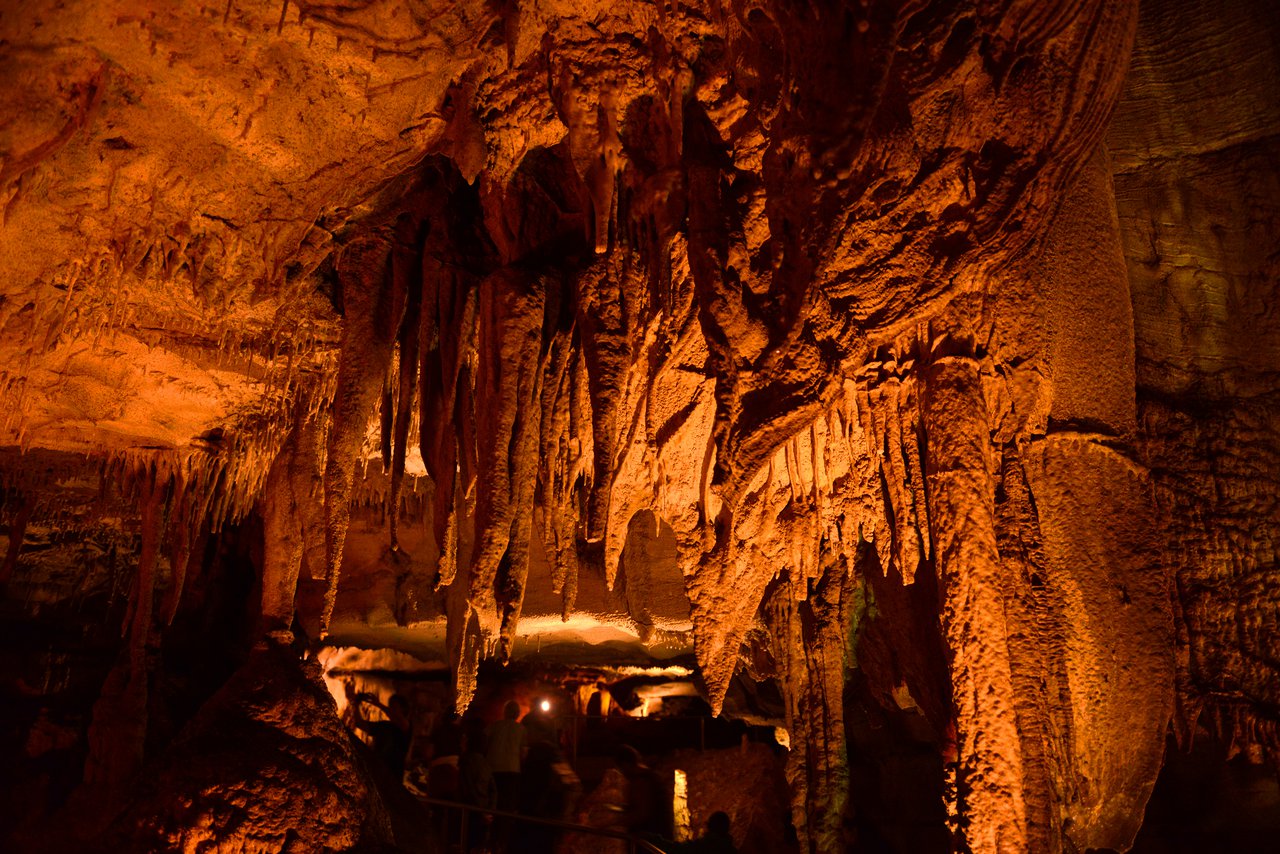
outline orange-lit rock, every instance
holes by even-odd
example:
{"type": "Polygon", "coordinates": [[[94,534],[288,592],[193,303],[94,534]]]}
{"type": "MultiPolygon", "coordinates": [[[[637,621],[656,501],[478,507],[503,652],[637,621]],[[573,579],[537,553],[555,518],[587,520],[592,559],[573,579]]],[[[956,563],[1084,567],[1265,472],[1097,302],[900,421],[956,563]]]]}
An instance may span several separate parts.
{"type": "Polygon", "coordinates": [[[390,844],[394,839],[393,824],[365,759],[357,754],[314,668],[300,667],[288,650],[257,650],[246,665],[208,703],[151,770],[135,801],[129,804],[106,833],[108,850],[341,850],[390,844]]]}
{"type": "MultiPolygon", "coordinates": [[[[483,658],[695,658],[706,699],[718,712],[737,674],[777,679],[783,691],[795,825],[807,850],[837,850],[864,809],[852,800],[845,728],[864,702],[911,720],[936,757],[955,847],[979,852],[1128,849],[1161,768],[1170,725],[1187,741],[1202,715],[1243,750],[1276,756],[1280,705],[1277,466],[1277,101],[1276,20],[1265,2],[1047,0],[807,3],[279,2],[38,2],[0,11],[0,447],[7,597],[27,626],[105,624],[83,722],[86,783],[125,786],[229,673],[199,688],[178,679],[201,631],[243,657],[260,637],[395,648],[450,669],[457,706],[470,702],[483,658]]],[[[329,829],[353,846],[370,812],[354,808],[329,829]]]]}

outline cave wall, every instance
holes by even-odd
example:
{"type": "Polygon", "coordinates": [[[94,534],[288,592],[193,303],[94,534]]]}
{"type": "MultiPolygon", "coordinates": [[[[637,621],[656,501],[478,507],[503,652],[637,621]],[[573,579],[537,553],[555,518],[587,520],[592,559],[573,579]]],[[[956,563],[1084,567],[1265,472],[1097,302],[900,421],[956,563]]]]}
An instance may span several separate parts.
{"type": "Polygon", "coordinates": [[[1275,94],[1280,68],[1273,46],[1279,22],[1267,4],[1210,4],[1160,3],[1140,28],[1129,80],[1107,140],[1114,159],[1116,196],[1135,320],[1139,457],[1149,467],[1169,548],[1167,555],[1178,606],[1179,724],[1185,741],[1203,711],[1223,740],[1272,745],[1280,689],[1276,651],[1277,476],[1276,368],[1280,363],[1280,331],[1273,306],[1277,277],[1275,168],[1280,111],[1275,94]]]}
{"type": "Polygon", "coordinates": [[[6,580],[33,589],[51,572],[34,549],[52,528],[91,544],[90,525],[131,533],[125,635],[87,726],[86,781],[106,786],[130,780],[148,752],[148,680],[191,585],[210,584],[209,537],[241,527],[256,583],[241,640],[328,635],[336,616],[382,613],[407,626],[441,616],[457,705],[471,700],[481,659],[512,656],[527,607],[569,618],[608,599],[648,644],[671,639],[646,624],[680,585],[704,692],[717,710],[742,663],[784,686],[794,822],[808,850],[835,850],[852,821],[845,705],[851,679],[885,708],[916,707],[943,762],[944,801],[956,846],[973,851],[1127,849],[1160,769],[1170,722],[1189,735],[1202,709],[1256,755],[1276,748],[1275,403],[1275,22],[1265,3],[1103,2],[736,4],[382,3],[235,2],[225,5],[32,3],[0,13],[7,122],[1,138],[0,445],[88,457],[64,473],[5,456],[6,580]],[[91,507],[93,478],[125,511],[91,507]],[[395,588],[379,613],[376,575],[390,572],[395,588]]]}

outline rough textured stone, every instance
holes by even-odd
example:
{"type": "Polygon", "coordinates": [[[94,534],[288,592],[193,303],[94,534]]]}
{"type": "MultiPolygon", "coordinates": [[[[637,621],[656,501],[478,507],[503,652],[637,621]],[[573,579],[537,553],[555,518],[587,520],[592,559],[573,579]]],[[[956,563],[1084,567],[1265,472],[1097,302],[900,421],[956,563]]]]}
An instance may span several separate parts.
{"type": "Polygon", "coordinates": [[[1127,91],[1107,139],[1114,158],[1116,195],[1135,317],[1139,458],[1149,467],[1167,538],[1166,561],[1176,590],[1181,734],[1190,737],[1202,710],[1227,743],[1265,744],[1274,754],[1280,693],[1276,623],[1280,590],[1275,583],[1280,507],[1276,500],[1280,450],[1276,379],[1280,358],[1280,325],[1274,309],[1279,267],[1274,247],[1280,212],[1276,202],[1280,109],[1274,94],[1280,81],[1280,63],[1270,47],[1279,32],[1274,11],[1265,3],[1210,4],[1156,3],[1140,30],[1127,91]]]}
{"type": "MultiPolygon", "coordinates": [[[[127,638],[88,725],[88,780],[123,781],[154,751],[153,680],[171,623],[218,567],[243,558],[257,572],[253,630],[391,643],[449,663],[457,705],[471,700],[481,658],[508,659],[542,640],[615,643],[655,658],[692,651],[708,701],[718,710],[743,662],[784,690],[796,825],[808,850],[834,850],[862,817],[849,797],[845,707],[853,696],[915,721],[944,762],[954,845],[975,852],[1130,846],[1161,763],[1170,720],[1188,737],[1202,708],[1243,750],[1275,751],[1279,700],[1277,545],[1277,103],[1276,20],[1265,2],[1046,0],[796,3],[385,2],[47,3],[0,11],[0,332],[0,446],[89,456],[69,473],[4,456],[5,582],[70,600],[73,561],[39,557],[51,530],[85,543],[129,535],[127,638]],[[123,511],[91,511],[93,477],[123,511]]],[[[333,790],[347,829],[369,819],[358,793],[333,790]]],[[[278,838],[264,814],[224,832],[278,838]]],[[[267,792],[272,774],[247,762],[234,773],[267,792]]]]}
{"type": "Polygon", "coordinates": [[[298,852],[374,850],[393,841],[391,821],[368,767],[370,759],[357,755],[355,742],[334,712],[332,698],[321,683],[317,666],[301,663],[289,648],[272,648],[254,652],[245,666],[208,702],[146,774],[144,783],[105,835],[104,850],[141,852],[154,850],[298,852]]]}

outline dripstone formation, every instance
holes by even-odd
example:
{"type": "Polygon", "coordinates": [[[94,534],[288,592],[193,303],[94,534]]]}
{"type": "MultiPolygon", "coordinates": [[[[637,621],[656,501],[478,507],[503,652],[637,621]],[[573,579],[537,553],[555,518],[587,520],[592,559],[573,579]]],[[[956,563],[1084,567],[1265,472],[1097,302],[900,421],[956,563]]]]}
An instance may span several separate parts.
{"type": "MultiPolygon", "coordinates": [[[[845,724],[852,697],[920,716],[944,763],[940,797],[955,848],[975,852],[1128,850],[1166,755],[1206,730],[1256,761],[1275,762],[1280,748],[1280,309],[1280,57],[1280,19],[1265,0],[1025,0],[578,2],[40,0],[0,10],[0,455],[6,615],[25,657],[8,675],[31,711],[8,740],[53,782],[68,774],[79,816],[164,844],[346,850],[390,833],[380,802],[303,687],[254,733],[317,731],[314,764],[351,779],[314,785],[340,808],[294,833],[219,808],[246,753],[213,764],[180,806],[154,785],[240,707],[252,707],[281,641],[318,644],[341,626],[437,626],[459,710],[473,698],[480,661],[514,656],[527,609],[572,624],[607,611],[646,648],[691,643],[704,696],[718,712],[736,678],[775,679],[784,697],[793,820],[804,851],[840,851],[855,820],[845,724]],[[30,744],[35,707],[65,709],[62,748],[30,744]],[[140,778],[153,783],[129,805],[113,799],[140,778]]],[[[292,742],[265,752],[299,792],[292,742]]],[[[19,830],[36,834],[50,797],[19,830]]],[[[247,792],[271,784],[245,765],[247,792]]]]}

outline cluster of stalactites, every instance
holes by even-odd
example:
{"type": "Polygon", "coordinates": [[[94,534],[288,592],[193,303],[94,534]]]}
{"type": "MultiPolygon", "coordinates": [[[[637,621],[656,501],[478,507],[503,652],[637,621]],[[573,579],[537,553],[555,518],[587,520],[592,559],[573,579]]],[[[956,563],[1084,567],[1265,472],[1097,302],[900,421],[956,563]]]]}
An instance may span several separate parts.
{"type": "MultiPolygon", "coordinates": [[[[143,592],[152,588],[157,553],[163,548],[169,556],[170,582],[163,610],[165,624],[171,623],[177,612],[184,586],[201,554],[203,538],[221,531],[225,525],[239,521],[259,506],[273,461],[279,457],[280,441],[264,442],[261,434],[242,442],[232,435],[224,440],[234,448],[232,453],[210,453],[199,449],[180,453],[128,452],[112,456],[104,465],[103,488],[115,480],[133,494],[143,522],[139,570],[143,592]]],[[[300,405],[298,419],[312,420],[309,408],[300,405]]],[[[141,634],[145,624],[139,623],[137,634],[141,634]]]]}
{"type": "MultiPolygon", "coordinates": [[[[491,270],[492,260],[461,250],[467,240],[479,241],[464,218],[401,216],[394,228],[363,234],[345,246],[336,265],[342,288],[345,322],[324,474],[326,563],[329,586],[322,629],[331,617],[354,483],[370,412],[380,412],[379,445],[389,484],[386,499],[390,508],[399,508],[410,446],[416,443],[431,482],[432,526],[439,554],[435,582],[437,589],[461,582],[468,604],[455,620],[468,627],[467,648],[498,645],[500,654],[507,652],[518,623],[533,535],[543,536],[567,615],[572,609],[576,589],[579,494],[591,478],[590,393],[570,301],[560,277],[512,265],[491,270]],[[474,526],[470,561],[459,578],[460,528],[474,526]],[[535,532],[535,496],[544,510],[535,532]]],[[[459,686],[467,685],[477,656],[463,655],[461,635],[454,649],[459,686]]],[[[438,193],[466,194],[455,176],[447,175],[431,188],[438,193]]],[[[398,550],[399,512],[388,512],[390,549],[398,550]]],[[[459,690],[461,706],[470,698],[464,687],[459,690]]]]}
{"type": "MultiPolygon", "coordinates": [[[[631,518],[650,510],[676,531],[679,564],[692,608],[696,654],[713,705],[718,711],[769,582],[785,569],[797,579],[817,578],[829,553],[847,557],[862,539],[875,543],[883,567],[897,566],[908,582],[930,547],[916,409],[909,358],[869,368],[886,374],[845,381],[815,418],[782,437],[728,507],[713,487],[721,406],[713,352],[705,338],[688,240],[636,193],[590,199],[609,206],[609,218],[588,220],[587,246],[574,267],[502,262],[474,221],[441,211],[475,208],[467,187],[441,166],[420,220],[408,215],[347,242],[337,260],[345,320],[324,479],[327,596],[325,626],[332,612],[353,486],[370,413],[380,412],[380,452],[389,477],[388,506],[397,509],[413,420],[432,490],[433,528],[439,551],[436,587],[451,585],[459,574],[460,526],[473,525],[471,558],[462,575],[467,607],[450,610],[450,644],[458,706],[466,706],[481,654],[509,655],[519,619],[533,538],[540,535],[566,619],[573,608],[579,568],[587,565],[615,584],[631,518]],[[635,222],[644,221],[642,246],[632,240],[635,222]]],[[[398,512],[388,512],[392,550],[397,547],[398,512]]]]}
{"type": "Polygon", "coordinates": [[[539,527],[568,613],[580,565],[596,566],[612,583],[632,515],[650,508],[676,531],[704,677],[717,706],[763,591],[758,558],[807,576],[820,564],[817,543],[855,542],[854,528],[873,530],[883,566],[895,561],[908,581],[931,544],[914,420],[910,389],[866,384],[865,399],[852,408],[846,372],[867,360],[868,337],[891,338],[910,314],[924,315],[966,268],[988,270],[1035,238],[1050,200],[1098,135],[1119,86],[1131,11],[1093,2],[1051,17],[1017,4],[976,14],[956,4],[935,4],[917,15],[875,3],[832,20],[816,11],[786,16],[762,9],[743,17],[678,10],[651,21],[629,7],[610,10],[603,25],[566,17],[538,50],[487,68],[454,107],[460,135],[483,141],[488,160],[462,178],[452,161],[431,163],[425,183],[391,207],[398,219],[363,228],[337,252],[345,321],[325,473],[326,625],[332,610],[356,466],[367,420],[378,408],[394,507],[417,393],[423,459],[431,479],[442,585],[459,576],[460,525],[475,525],[451,647],[463,706],[475,649],[507,654],[520,613],[531,539],[539,527]],[[834,429],[870,437],[890,492],[880,505],[892,516],[832,511],[809,472],[834,410],[843,412],[834,429]],[[926,159],[896,111],[879,109],[887,93],[928,113],[961,88],[983,109],[936,134],[937,163],[926,159]],[[974,22],[985,30],[1024,33],[1016,52],[986,62],[974,22]],[[1085,50],[1085,22],[1102,16],[1116,36],[1085,50]],[[1089,60],[1059,74],[1059,54],[1089,60]],[[1005,75],[1007,64],[1056,73],[1005,75]],[[758,514],[779,520],[751,530],[758,514]]]}
{"type": "MultiPolygon", "coordinates": [[[[761,468],[737,506],[727,512],[710,486],[714,461],[715,379],[706,373],[707,347],[689,301],[673,307],[655,300],[647,268],[620,251],[604,253],[573,278],[511,265],[488,272],[440,260],[450,246],[425,229],[403,229],[400,234],[359,238],[340,262],[347,327],[325,473],[330,603],[368,412],[380,409],[381,454],[389,476],[388,506],[397,508],[414,414],[423,461],[432,480],[433,527],[439,551],[436,585],[448,586],[458,577],[459,527],[473,524],[473,550],[461,577],[468,605],[450,614],[459,703],[466,704],[480,654],[508,655],[520,615],[532,540],[539,535],[566,618],[572,610],[579,567],[589,565],[614,584],[632,516],[649,510],[672,526],[693,612],[697,653],[714,705],[719,707],[768,584],[783,568],[797,579],[817,578],[828,553],[846,557],[862,538],[876,542],[883,566],[897,565],[909,579],[929,543],[914,400],[894,376],[879,384],[848,382],[834,405],[782,444],[761,468]]],[[[675,240],[661,272],[661,292],[677,294],[691,290],[682,241],[675,240]]],[[[387,513],[393,550],[398,512],[387,513]]]]}

